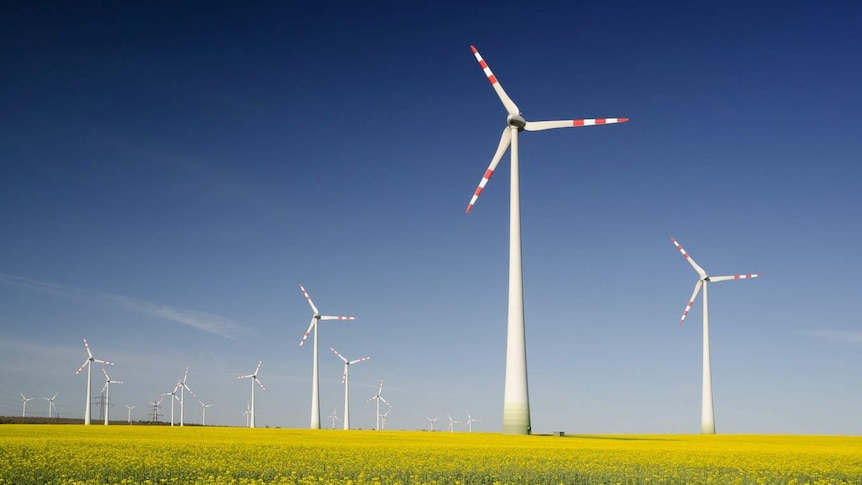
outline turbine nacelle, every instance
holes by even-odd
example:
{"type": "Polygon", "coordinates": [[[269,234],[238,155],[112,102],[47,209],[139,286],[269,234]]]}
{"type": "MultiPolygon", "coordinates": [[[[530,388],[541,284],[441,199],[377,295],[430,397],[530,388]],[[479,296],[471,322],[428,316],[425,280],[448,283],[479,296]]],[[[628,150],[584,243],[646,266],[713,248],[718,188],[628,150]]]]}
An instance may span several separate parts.
{"type": "Polygon", "coordinates": [[[519,114],[511,114],[507,116],[507,125],[517,127],[519,132],[524,131],[526,126],[527,122],[524,117],[519,114]]]}

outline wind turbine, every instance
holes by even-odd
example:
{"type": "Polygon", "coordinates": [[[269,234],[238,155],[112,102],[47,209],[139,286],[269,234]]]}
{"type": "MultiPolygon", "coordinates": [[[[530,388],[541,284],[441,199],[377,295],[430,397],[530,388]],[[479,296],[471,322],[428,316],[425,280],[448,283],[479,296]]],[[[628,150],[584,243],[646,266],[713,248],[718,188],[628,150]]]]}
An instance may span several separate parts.
{"type": "Polygon", "coordinates": [[[389,405],[388,401],[382,397],[383,380],[381,379],[377,393],[367,400],[369,402],[372,400],[376,400],[376,430],[380,430],[380,416],[381,418],[380,409],[380,403],[381,401],[389,405]]]}
{"type": "Polygon", "coordinates": [[[371,359],[367,357],[351,361],[346,358],[335,349],[331,347],[331,351],[344,362],[344,367],[342,381],[345,387],[345,399],[344,406],[345,410],[344,412],[343,429],[348,430],[350,429],[349,409],[349,366],[358,363],[371,359]]]}
{"type": "Polygon", "coordinates": [[[248,400],[247,402],[247,407],[243,414],[246,418],[246,426],[250,428],[250,421],[252,414],[250,404],[248,400]]]}
{"type": "Polygon", "coordinates": [[[262,361],[259,361],[256,369],[254,373],[249,375],[239,376],[238,379],[242,379],[251,378],[251,391],[250,410],[249,408],[250,415],[250,419],[249,428],[255,428],[255,402],[254,398],[255,394],[255,382],[260,386],[262,390],[267,390],[257,377],[262,361]]]}
{"type": "Polygon", "coordinates": [[[35,398],[31,397],[29,398],[25,397],[23,393],[20,393],[23,403],[22,413],[22,417],[26,417],[26,406],[27,402],[35,398]]]}
{"type": "Polygon", "coordinates": [[[50,398],[46,397],[42,398],[49,402],[49,413],[48,417],[51,418],[53,417],[53,412],[56,411],[56,407],[54,403],[54,401],[58,395],[59,393],[58,391],[54,396],[50,398]]]}
{"type": "Polygon", "coordinates": [[[452,416],[447,413],[447,416],[450,422],[449,426],[449,430],[450,432],[454,432],[454,426],[455,424],[459,424],[462,422],[453,419],[452,416]]]}
{"type": "Polygon", "coordinates": [[[100,363],[104,365],[115,365],[111,362],[97,359],[95,359],[89,347],[87,340],[83,339],[84,345],[89,357],[84,362],[80,368],[75,373],[75,375],[80,374],[84,367],[87,367],[87,386],[85,407],[84,425],[91,425],[91,367],[93,362],[100,363]]]}
{"type": "Polygon", "coordinates": [[[381,422],[381,429],[384,430],[386,429],[386,420],[387,416],[391,413],[392,409],[392,408],[391,404],[387,402],[388,410],[380,416],[381,422]]]}
{"type": "Polygon", "coordinates": [[[317,308],[313,303],[308,293],[302,285],[298,285],[313,311],[313,315],[309,326],[299,344],[300,349],[302,347],[313,328],[314,331],[313,346],[313,364],[312,387],[312,400],[310,426],[311,429],[320,429],[319,383],[318,356],[318,325],[320,320],[355,320],[357,317],[347,316],[327,316],[321,315],[317,308]]]}
{"type": "Polygon", "coordinates": [[[153,408],[152,421],[154,422],[158,421],[160,405],[164,398],[165,397],[161,397],[158,401],[148,401],[148,402],[153,408]]]}
{"type": "Polygon", "coordinates": [[[518,134],[523,131],[538,131],[557,128],[599,125],[626,122],[629,118],[609,118],[530,122],[525,120],[516,104],[512,101],[475,47],[471,46],[472,51],[508,113],[506,127],[503,131],[497,150],[465,210],[468,214],[491,177],[507,149],[511,146],[510,218],[509,255],[508,323],[503,420],[503,432],[509,434],[529,434],[531,430],[527,375],[524,313],[519,184],[518,134]]]}
{"type": "Polygon", "coordinates": [[[103,372],[105,376],[105,383],[103,387],[103,392],[105,392],[105,410],[104,425],[109,425],[109,409],[110,403],[109,396],[110,384],[123,384],[123,381],[116,381],[111,379],[103,367],[103,372]]]}
{"type": "Polygon", "coordinates": [[[434,431],[435,431],[434,421],[435,422],[440,418],[435,418],[427,417],[425,418],[429,421],[432,433],[434,431]]]}
{"type": "Polygon", "coordinates": [[[674,244],[684,257],[692,266],[699,276],[692,295],[683,313],[679,323],[681,325],[692,307],[699,292],[703,288],[703,337],[702,392],[701,431],[704,434],[715,434],[714,412],[711,379],[708,316],[708,283],[723,281],[756,278],[761,274],[738,274],[730,276],[709,276],[705,270],[698,265],[675,239],[671,238],[674,244]]]}
{"type": "Polygon", "coordinates": [[[130,426],[131,424],[131,411],[137,406],[133,405],[129,406],[130,405],[126,405],[126,406],[128,410],[128,422],[130,426]]]}
{"type": "Polygon", "coordinates": [[[206,413],[206,409],[209,407],[213,406],[213,404],[207,404],[203,403],[199,398],[198,400],[202,407],[202,426],[206,425],[205,421],[206,413]]]}
{"type": "Polygon", "coordinates": [[[184,427],[184,391],[188,390],[193,397],[197,398],[193,392],[186,383],[187,378],[188,374],[188,366],[186,366],[184,375],[182,380],[178,382],[180,392],[180,396],[179,400],[180,404],[180,421],[179,425],[184,427]]]}
{"type": "Polygon", "coordinates": [[[174,388],[170,391],[162,394],[162,398],[170,396],[171,406],[171,414],[170,425],[174,427],[174,400],[179,401],[179,397],[177,396],[177,392],[181,386],[181,383],[178,381],[174,388]]]}
{"type": "Polygon", "coordinates": [[[334,409],[332,414],[328,416],[331,419],[332,423],[332,428],[330,428],[334,430],[335,428],[336,421],[340,421],[340,420],[337,415],[337,405],[334,409]]]}
{"type": "Polygon", "coordinates": [[[481,422],[477,419],[472,417],[469,411],[465,411],[467,415],[468,418],[466,422],[468,426],[468,432],[472,432],[472,423],[475,422],[481,422]]]}

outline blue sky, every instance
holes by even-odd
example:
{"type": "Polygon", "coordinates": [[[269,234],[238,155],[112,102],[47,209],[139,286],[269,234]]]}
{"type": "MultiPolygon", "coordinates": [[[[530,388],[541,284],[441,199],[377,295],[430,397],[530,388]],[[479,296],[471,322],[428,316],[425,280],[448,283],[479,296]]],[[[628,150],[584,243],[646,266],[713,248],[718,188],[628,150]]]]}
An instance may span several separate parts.
{"type": "MultiPolygon", "coordinates": [[[[341,361],[327,350],[331,345],[350,358],[372,357],[351,369],[352,425],[372,428],[375,405],[366,401],[385,378],[384,394],[393,404],[389,428],[426,428],[425,416],[464,418],[466,409],[481,420],[473,429],[500,431],[505,353],[509,160],[506,156],[471,214],[463,212],[498,143],[506,114],[468,48],[475,44],[528,120],[629,116],[623,125],[527,133],[520,138],[526,326],[533,430],[595,433],[698,433],[700,420],[701,309],[699,300],[683,327],[676,325],[697,277],[670,242],[673,235],[710,274],[762,273],[764,278],[711,285],[710,318],[716,425],[719,433],[861,434],[862,304],[857,256],[862,206],[859,127],[862,6],[847,3],[729,2],[718,4],[615,2],[496,3],[487,5],[381,3],[371,8],[264,2],[251,9],[208,4],[8,6],[0,17],[4,89],[0,93],[0,229],[0,415],[20,414],[20,392],[33,397],[27,413],[48,414],[44,397],[58,392],[57,409],[63,417],[83,415],[85,378],[72,375],[86,356],[80,338],[87,337],[97,357],[112,360],[114,416],[124,416],[126,403],[143,419],[146,402],[169,390],[188,364],[190,387],[208,403],[208,423],[242,425],[248,382],[235,380],[263,360],[257,404],[258,426],[307,427],[309,418],[312,349],[297,346],[312,314],[297,286],[303,283],[323,313],[356,315],[356,322],[325,322],[321,327],[321,414],[342,408],[341,361]]],[[[187,409],[187,420],[200,422],[200,406],[187,409]]]]}

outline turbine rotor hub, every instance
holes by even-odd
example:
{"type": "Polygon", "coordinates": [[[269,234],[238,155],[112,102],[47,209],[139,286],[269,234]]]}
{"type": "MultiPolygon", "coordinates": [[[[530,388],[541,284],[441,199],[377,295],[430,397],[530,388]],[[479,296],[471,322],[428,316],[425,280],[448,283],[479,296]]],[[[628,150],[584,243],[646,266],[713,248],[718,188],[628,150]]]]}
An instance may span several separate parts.
{"type": "Polygon", "coordinates": [[[515,115],[509,115],[507,118],[507,125],[517,127],[519,132],[525,130],[526,120],[519,114],[515,115]]]}

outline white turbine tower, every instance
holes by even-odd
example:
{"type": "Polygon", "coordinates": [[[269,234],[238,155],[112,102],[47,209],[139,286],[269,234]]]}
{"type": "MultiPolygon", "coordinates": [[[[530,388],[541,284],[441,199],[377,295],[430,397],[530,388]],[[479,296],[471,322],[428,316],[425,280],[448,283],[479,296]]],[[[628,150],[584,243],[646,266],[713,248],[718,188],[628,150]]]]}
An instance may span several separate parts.
{"type": "Polygon", "coordinates": [[[449,430],[450,432],[454,432],[454,425],[459,423],[460,425],[461,421],[455,420],[452,417],[452,416],[447,413],[447,417],[448,417],[450,423],[449,426],[449,430]]]}
{"type": "MultiPolygon", "coordinates": [[[[170,396],[171,406],[171,414],[170,425],[174,427],[174,403],[175,399],[178,403],[180,400],[177,395],[177,391],[181,388],[181,383],[178,381],[174,388],[170,391],[162,394],[162,398],[170,396]]],[[[160,399],[159,403],[162,401],[160,399]]]]}
{"type": "Polygon", "coordinates": [[[23,402],[22,413],[22,417],[26,417],[26,406],[27,402],[35,398],[32,397],[28,398],[22,393],[20,393],[23,402]]]}
{"type": "Polygon", "coordinates": [[[347,316],[327,316],[321,315],[317,308],[313,303],[308,293],[301,284],[299,286],[313,311],[313,315],[309,326],[299,344],[301,348],[312,330],[314,331],[313,346],[312,398],[310,426],[311,429],[320,429],[319,383],[318,356],[318,325],[320,320],[355,320],[357,317],[347,316]]]}
{"type": "Polygon", "coordinates": [[[85,408],[84,425],[91,425],[91,367],[93,362],[100,363],[104,365],[115,365],[111,362],[97,359],[95,359],[89,347],[87,340],[83,339],[84,345],[89,357],[84,362],[80,368],[75,373],[75,375],[79,375],[85,366],[87,369],[87,382],[85,408]]]}
{"type": "Polygon", "coordinates": [[[178,382],[180,393],[179,401],[180,405],[180,420],[179,424],[181,427],[184,426],[184,391],[188,390],[193,397],[197,398],[194,393],[189,387],[186,382],[188,375],[188,366],[187,366],[182,380],[178,382]]]}
{"type": "Polygon", "coordinates": [[[468,418],[466,422],[468,427],[468,432],[472,432],[472,423],[476,422],[477,423],[481,421],[479,419],[473,418],[469,412],[470,411],[465,411],[467,415],[468,418]]]}
{"type": "Polygon", "coordinates": [[[260,386],[262,390],[267,390],[262,383],[257,377],[259,371],[262,363],[260,360],[254,373],[252,374],[242,376],[238,376],[238,379],[242,379],[251,378],[251,396],[249,412],[250,412],[250,417],[249,428],[255,428],[255,382],[260,386]]]}
{"type": "Polygon", "coordinates": [[[434,423],[440,418],[435,418],[427,417],[425,418],[429,421],[432,433],[434,430],[435,432],[435,427],[434,423]]]}
{"type": "Polygon", "coordinates": [[[131,424],[131,411],[137,406],[133,405],[126,405],[126,406],[128,410],[128,422],[130,426],[131,424]]]}
{"type": "Polygon", "coordinates": [[[674,244],[699,275],[694,291],[683,313],[679,323],[681,325],[692,307],[702,287],[703,290],[703,328],[702,397],[701,430],[702,434],[715,434],[715,426],[711,379],[708,317],[708,284],[721,281],[757,278],[761,274],[738,274],[730,276],[709,276],[704,269],[698,265],[675,239],[671,238],[674,244]]]}
{"type": "Polygon", "coordinates": [[[105,399],[104,404],[105,408],[104,425],[109,425],[109,410],[110,402],[109,398],[110,384],[123,384],[123,381],[116,381],[111,379],[103,367],[103,372],[105,376],[105,383],[102,390],[105,394],[105,399]]]}
{"type": "Polygon", "coordinates": [[[507,126],[504,130],[496,152],[465,210],[469,213],[507,149],[511,146],[510,219],[509,258],[508,323],[503,420],[503,432],[509,434],[529,434],[531,430],[527,375],[523,290],[519,181],[518,134],[523,131],[538,131],[557,128],[599,125],[626,122],[629,118],[609,118],[530,122],[525,120],[516,104],[508,96],[475,47],[470,47],[508,113],[507,126]]]}
{"type": "Polygon", "coordinates": [[[50,398],[46,397],[42,398],[49,402],[49,410],[48,417],[51,418],[53,417],[53,413],[56,411],[56,407],[54,401],[58,395],[59,393],[58,391],[54,396],[50,398]]]}
{"type": "Polygon", "coordinates": [[[340,418],[338,418],[337,413],[337,405],[334,409],[332,414],[328,416],[331,420],[332,424],[331,425],[331,429],[335,430],[336,421],[340,421],[340,418]]]}
{"type": "Polygon", "coordinates": [[[367,400],[369,402],[372,400],[376,400],[376,426],[375,430],[381,430],[381,424],[380,420],[381,416],[380,411],[380,403],[381,401],[388,405],[389,405],[388,401],[382,397],[383,380],[381,379],[377,393],[367,400]]]}
{"type": "Polygon", "coordinates": [[[359,359],[350,361],[342,355],[335,349],[331,347],[331,351],[344,362],[344,367],[342,381],[345,387],[344,409],[345,407],[343,423],[343,429],[348,430],[350,429],[349,405],[349,366],[358,363],[371,359],[370,357],[366,357],[359,359]]]}
{"type": "Polygon", "coordinates": [[[206,419],[205,421],[206,415],[206,409],[209,407],[213,406],[213,404],[207,404],[203,403],[199,398],[198,400],[202,407],[202,426],[206,426],[206,419]]]}

